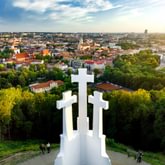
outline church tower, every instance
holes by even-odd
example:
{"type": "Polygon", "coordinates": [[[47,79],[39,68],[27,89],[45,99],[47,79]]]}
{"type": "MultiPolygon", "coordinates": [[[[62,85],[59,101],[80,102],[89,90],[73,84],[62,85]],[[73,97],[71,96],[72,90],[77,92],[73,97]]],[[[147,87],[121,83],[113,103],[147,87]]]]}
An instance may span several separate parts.
{"type": "Polygon", "coordinates": [[[83,43],[83,38],[81,37],[79,41],[78,48],[76,48],[80,51],[81,50],[81,46],[82,46],[84,42],[83,43]]]}

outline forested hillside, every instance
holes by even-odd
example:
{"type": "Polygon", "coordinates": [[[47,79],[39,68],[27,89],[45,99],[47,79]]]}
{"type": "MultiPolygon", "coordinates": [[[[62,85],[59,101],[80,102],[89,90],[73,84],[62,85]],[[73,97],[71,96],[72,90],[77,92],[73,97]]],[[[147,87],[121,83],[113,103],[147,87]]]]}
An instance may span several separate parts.
{"type": "MultiPolygon", "coordinates": [[[[139,148],[154,150],[165,150],[165,134],[164,130],[165,122],[165,89],[158,91],[154,90],[148,91],[140,89],[134,92],[120,91],[115,91],[110,93],[104,93],[104,97],[109,103],[109,110],[104,112],[104,132],[108,137],[113,138],[117,141],[139,148]]],[[[19,88],[11,88],[7,89],[0,90],[0,139],[21,139],[19,140],[27,139],[42,139],[54,141],[59,143],[59,135],[62,131],[62,111],[56,109],[56,101],[61,99],[60,95],[54,94],[34,94],[28,91],[23,91],[19,88]]],[[[73,105],[74,117],[74,123],[76,123],[77,111],[77,104],[73,105]]],[[[90,118],[92,115],[92,109],[89,104],[88,115],[90,118]]],[[[90,126],[92,125],[90,122],[90,126]]]]}
{"type": "Polygon", "coordinates": [[[113,138],[122,143],[133,146],[137,149],[141,148],[149,150],[160,150],[165,151],[165,132],[163,131],[165,128],[165,89],[158,91],[154,90],[148,91],[141,89],[133,92],[121,91],[115,91],[111,93],[105,93],[104,95],[105,99],[109,101],[109,111],[104,111],[104,128],[105,134],[109,137],[113,138]]]}
{"type": "Polygon", "coordinates": [[[106,67],[102,80],[116,83],[122,85],[131,89],[137,89],[142,88],[148,90],[153,90],[151,89],[159,90],[165,87],[165,72],[162,70],[156,70],[156,67],[158,67],[160,62],[160,58],[149,50],[145,50],[147,51],[141,51],[140,53],[132,55],[127,55],[119,56],[115,59],[113,67],[109,66],[110,67],[106,67]]]}

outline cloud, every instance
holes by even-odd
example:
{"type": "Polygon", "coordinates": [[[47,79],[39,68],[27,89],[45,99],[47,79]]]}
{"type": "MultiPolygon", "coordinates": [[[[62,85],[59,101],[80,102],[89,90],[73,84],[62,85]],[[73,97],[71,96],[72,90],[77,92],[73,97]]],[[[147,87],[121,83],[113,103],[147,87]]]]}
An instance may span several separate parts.
{"type": "Polygon", "coordinates": [[[61,21],[61,19],[65,19],[66,21],[73,20],[78,22],[87,20],[88,21],[93,21],[91,20],[95,17],[91,15],[93,15],[98,12],[101,12],[109,10],[118,6],[113,6],[111,2],[108,0],[13,0],[13,6],[19,8],[23,9],[28,12],[29,11],[35,13],[33,14],[38,14],[42,15],[46,14],[47,18],[50,19],[58,21],[61,21]]]}
{"type": "Polygon", "coordinates": [[[18,31],[20,29],[25,29],[28,31],[34,31],[34,27],[38,31],[45,31],[49,30],[54,31],[54,30],[59,31],[64,30],[75,31],[105,31],[104,29],[108,29],[107,31],[116,31],[120,29],[122,31],[128,27],[130,31],[138,31],[140,30],[134,30],[141,26],[141,29],[157,26],[157,29],[163,29],[165,27],[161,17],[165,14],[164,5],[165,7],[165,0],[140,0],[136,1],[128,0],[1,0],[0,10],[0,29],[10,29],[18,31]],[[1,23],[2,21],[5,23],[1,23]]]}
{"type": "Polygon", "coordinates": [[[58,20],[64,19],[67,20],[78,20],[79,18],[82,19],[84,17],[88,16],[88,14],[89,14],[87,9],[79,7],[73,7],[64,5],[62,6],[58,6],[58,8],[57,8],[49,15],[51,19],[58,20]]]}
{"type": "Polygon", "coordinates": [[[156,5],[160,5],[165,4],[165,1],[159,0],[150,0],[149,2],[152,4],[156,5]]]}
{"type": "Polygon", "coordinates": [[[120,4],[121,5],[123,9],[120,11],[126,11],[130,12],[130,10],[133,10],[137,8],[142,11],[142,10],[152,8],[152,9],[156,7],[160,7],[164,5],[165,5],[165,1],[161,0],[140,0],[136,1],[126,0],[118,0],[118,4],[120,4]]]}
{"type": "Polygon", "coordinates": [[[132,17],[136,18],[141,16],[144,15],[151,10],[158,8],[160,8],[165,5],[165,1],[159,0],[140,0],[136,1],[124,0],[118,0],[115,2],[119,4],[117,5],[120,5],[120,9],[119,7],[116,13],[119,17],[123,18],[127,17],[127,19],[130,18],[134,18],[132,17]]]}
{"type": "Polygon", "coordinates": [[[41,12],[41,13],[46,11],[48,9],[53,5],[54,5],[54,0],[13,0],[13,6],[16,7],[21,8],[28,11],[41,12]]]}
{"type": "Polygon", "coordinates": [[[87,8],[89,12],[90,12],[105,11],[113,8],[113,5],[109,2],[111,1],[105,0],[84,0],[83,4],[85,7],[86,8],[87,8]]]}

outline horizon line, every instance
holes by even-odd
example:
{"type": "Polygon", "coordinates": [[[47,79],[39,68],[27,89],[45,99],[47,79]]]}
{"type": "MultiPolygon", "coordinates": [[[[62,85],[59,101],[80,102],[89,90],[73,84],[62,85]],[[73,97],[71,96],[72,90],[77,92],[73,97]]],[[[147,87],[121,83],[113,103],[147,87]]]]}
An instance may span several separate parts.
{"type": "MultiPolygon", "coordinates": [[[[82,32],[84,31],[76,32],[62,31],[0,31],[0,33],[104,33],[102,34],[111,33],[121,33],[119,34],[129,33],[142,34],[145,32],[132,32],[134,31],[128,32],[91,32],[93,31],[89,32],[91,31],[87,32],[82,32]]],[[[154,33],[161,34],[165,34],[165,32],[149,32],[146,34],[156,34],[154,33]]]]}

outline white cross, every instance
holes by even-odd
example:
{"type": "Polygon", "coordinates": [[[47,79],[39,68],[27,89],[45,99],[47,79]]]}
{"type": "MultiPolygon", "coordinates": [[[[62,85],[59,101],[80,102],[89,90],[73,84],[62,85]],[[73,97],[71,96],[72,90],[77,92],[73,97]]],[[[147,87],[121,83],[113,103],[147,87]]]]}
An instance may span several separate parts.
{"type": "Polygon", "coordinates": [[[83,134],[87,132],[89,125],[88,127],[87,111],[87,82],[94,82],[94,75],[88,75],[87,73],[87,69],[85,68],[80,68],[82,69],[78,69],[79,73],[78,75],[71,75],[71,81],[74,82],[78,82],[79,96],[79,109],[78,124],[78,128],[81,134],[83,134]]]}
{"type": "Polygon", "coordinates": [[[72,92],[70,91],[66,91],[68,92],[64,92],[63,94],[63,98],[64,99],[57,101],[57,108],[59,109],[63,108],[63,135],[66,135],[68,138],[69,140],[72,136],[73,132],[73,121],[72,117],[73,119],[72,114],[72,104],[77,102],[77,96],[75,95],[71,96],[72,92]]]}
{"type": "Polygon", "coordinates": [[[102,135],[103,131],[103,123],[102,125],[103,121],[102,112],[102,108],[107,109],[108,109],[108,101],[104,101],[102,98],[102,93],[96,91],[95,90],[94,95],[93,97],[92,95],[88,96],[88,102],[93,104],[93,136],[100,137],[102,135]]]}

